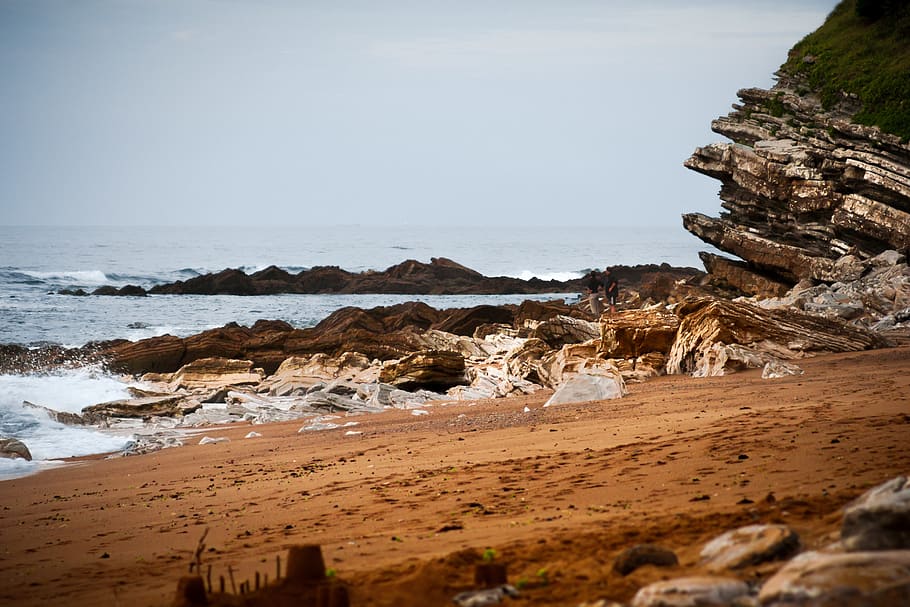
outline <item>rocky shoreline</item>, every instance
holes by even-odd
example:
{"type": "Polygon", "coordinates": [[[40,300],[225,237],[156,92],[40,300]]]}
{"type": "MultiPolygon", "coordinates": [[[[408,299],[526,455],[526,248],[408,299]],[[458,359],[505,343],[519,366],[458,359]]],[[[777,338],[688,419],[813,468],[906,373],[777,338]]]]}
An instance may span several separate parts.
{"type": "Polygon", "coordinates": [[[689,275],[694,284],[676,277],[681,270],[663,268],[639,274],[640,281],[624,288],[619,313],[592,317],[584,301],[573,305],[558,301],[440,310],[415,302],[371,309],[341,308],[312,328],[298,329],[282,321],[259,321],[250,327],[231,324],[184,338],[167,335],[137,341],[99,342],[77,349],[2,347],[2,372],[18,373],[60,365],[101,364],[111,372],[127,374],[147,386],[131,399],[87,406],[81,415],[54,411],[52,403],[28,403],[62,423],[134,430],[136,439],[126,452],[137,453],[181,444],[174,431],[237,422],[260,424],[293,419],[308,420],[300,430],[337,427],[336,417],[378,412],[392,408],[416,410],[436,403],[497,398],[554,390],[550,404],[595,401],[623,397],[629,384],[665,375],[719,376],[757,367],[767,379],[802,373],[799,361],[819,354],[868,350],[906,343],[910,330],[910,308],[895,308],[910,299],[910,268],[902,254],[889,250],[865,262],[856,281],[832,284],[801,282],[777,299],[721,297],[697,272],[689,275]]]}

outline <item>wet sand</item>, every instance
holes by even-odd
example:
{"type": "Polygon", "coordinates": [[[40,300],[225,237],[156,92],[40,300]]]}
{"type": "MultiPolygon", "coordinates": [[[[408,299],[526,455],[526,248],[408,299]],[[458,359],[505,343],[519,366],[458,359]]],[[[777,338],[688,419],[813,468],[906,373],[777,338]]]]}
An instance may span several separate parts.
{"type": "MultiPolygon", "coordinates": [[[[169,605],[205,530],[209,529],[201,562],[216,580],[232,571],[238,584],[259,572],[274,579],[276,562],[292,545],[321,543],[327,563],[350,588],[352,605],[447,605],[454,594],[472,587],[474,562],[490,547],[530,605],[571,605],[602,598],[626,601],[647,582],[699,572],[698,553],[704,543],[725,530],[757,522],[784,522],[799,532],[804,546],[818,547],[835,540],[842,506],[867,488],[910,470],[910,347],[860,353],[836,354],[799,362],[805,375],[765,381],[756,370],[719,378],[661,377],[644,384],[629,384],[630,395],[618,400],[542,408],[549,391],[527,397],[432,406],[420,417],[403,410],[350,418],[359,426],[298,435],[302,422],[206,429],[186,446],[143,456],[111,459],[91,458],[34,476],[0,483],[0,566],[3,570],[0,603],[20,605],[169,605]],[[611,570],[619,551],[645,541],[675,549],[681,565],[664,570],[649,565],[624,578],[611,570]],[[201,436],[230,438],[230,442],[196,445],[201,436]],[[243,438],[252,429],[264,436],[243,438]]],[[[740,574],[746,578],[767,576],[777,565],[752,567],[740,574]]]]}

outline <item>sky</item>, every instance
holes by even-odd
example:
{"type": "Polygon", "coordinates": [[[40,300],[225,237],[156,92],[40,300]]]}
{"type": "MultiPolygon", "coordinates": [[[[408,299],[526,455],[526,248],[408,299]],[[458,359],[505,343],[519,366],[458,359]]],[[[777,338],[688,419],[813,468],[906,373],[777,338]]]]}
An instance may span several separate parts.
{"type": "Polygon", "coordinates": [[[682,162],[698,147],[724,139],[710,131],[710,120],[729,112],[740,87],[770,87],[791,46],[822,23],[836,0],[688,0],[323,0],[0,0],[0,225],[202,225],[311,226],[325,225],[502,226],[676,226],[685,212],[719,213],[718,182],[683,168],[682,162]]]}

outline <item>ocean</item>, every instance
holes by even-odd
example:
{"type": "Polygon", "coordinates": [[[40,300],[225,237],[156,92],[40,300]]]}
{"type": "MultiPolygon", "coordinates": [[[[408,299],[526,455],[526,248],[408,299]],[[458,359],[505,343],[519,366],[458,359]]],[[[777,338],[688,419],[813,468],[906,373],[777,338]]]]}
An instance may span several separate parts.
{"type": "MultiPolygon", "coordinates": [[[[343,306],[372,307],[419,299],[436,308],[468,307],[483,304],[519,303],[528,298],[547,299],[563,295],[487,295],[431,296],[395,295],[153,296],[143,298],[57,295],[58,290],[81,288],[89,292],[102,285],[139,285],[145,288],[228,268],[239,268],[250,273],[273,264],[294,273],[315,266],[334,265],[350,271],[381,270],[411,258],[426,263],[433,257],[446,257],[486,275],[563,280],[578,277],[592,267],[665,262],[675,266],[701,267],[697,252],[707,247],[681,227],[541,228],[370,227],[354,226],[279,228],[213,227],[0,227],[0,343],[33,346],[56,344],[73,347],[93,341],[121,338],[135,340],[166,334],[185,336],[232,322],[249,325],[259,319],[279,319],[301,328],[313,325],[343,306]]],[[[27,443],[34,461],[0,459],[0,479],[16,477],[58,464],[62,458],[117,451],[127,445],[131,437],[97,430],[63,426],[24,406],[23,401],[77,413],[83,407],[128,396],[126,388],[136,383],[91,367],[26,375],[0,375],[0,437],[15,437],[27,443]]]]}

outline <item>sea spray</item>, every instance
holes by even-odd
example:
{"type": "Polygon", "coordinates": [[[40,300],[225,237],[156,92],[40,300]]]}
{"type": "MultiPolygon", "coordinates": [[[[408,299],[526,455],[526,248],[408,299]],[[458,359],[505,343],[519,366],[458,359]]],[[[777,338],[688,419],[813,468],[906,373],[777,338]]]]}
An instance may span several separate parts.
{"type": "Polygon", "coordinates": [[[46,374],[18,375],[0,375],[0,435],[19,439],[29,448],[34,461],[0,459],[0,479],[16,477],[36,471],[49,461],[61,458],[122,450],[128,443],[129,437],[117,436],[91,428],[66,426],[53,420],[42,410],[27,406],[26,402],[60,411],[79,413],[83,407],[103,402],[129,397],[127,384],[95,367],[85,367],[77,369],[62,370],[46,374]]]}

